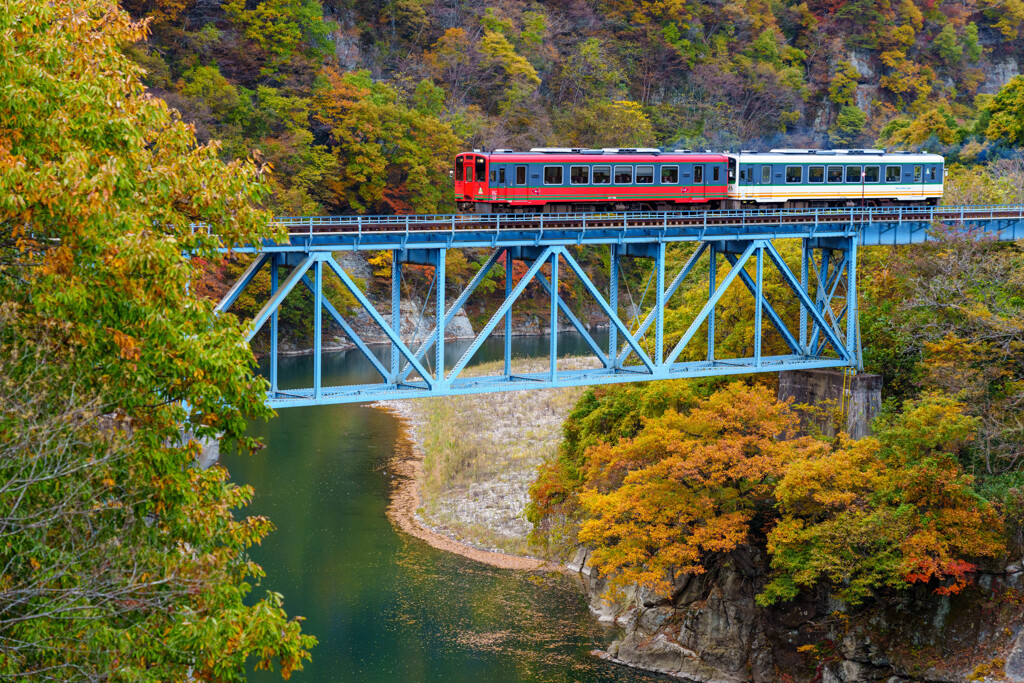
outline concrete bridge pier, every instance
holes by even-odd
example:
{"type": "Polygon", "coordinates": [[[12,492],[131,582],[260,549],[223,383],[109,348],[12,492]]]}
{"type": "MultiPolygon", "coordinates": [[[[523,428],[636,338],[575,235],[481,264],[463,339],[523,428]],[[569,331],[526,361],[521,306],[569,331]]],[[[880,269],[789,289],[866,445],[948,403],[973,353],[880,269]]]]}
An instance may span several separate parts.
{"type": "Polygon", "coordinates": [[[794,403],[812,405],[812,410],[799,410],[803,426],[816,425],[825,435],[834,436],[839,428],[855,440],[870,434],[870,423],[880,413],[882,404],[881,395],[882,379],[880,375],[860,373],[856,374],[828,369],[782,371],[779,378],[778,399],[783,400],[792,398],[794,403]]]}

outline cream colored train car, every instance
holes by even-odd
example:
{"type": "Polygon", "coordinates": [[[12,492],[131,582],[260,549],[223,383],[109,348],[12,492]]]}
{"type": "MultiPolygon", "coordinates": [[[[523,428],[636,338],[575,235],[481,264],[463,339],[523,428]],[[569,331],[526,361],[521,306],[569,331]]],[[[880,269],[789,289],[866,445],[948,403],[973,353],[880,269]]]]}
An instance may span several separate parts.
{"type": "Polygon", "coordinates": [[[752,152],[728,153],[728,171],[727,208],[734,209],[760,207],[888,206],[903,204],[936,205],[943,194],[944,158],[935,154],[901,152],[887,153],[882,150],[824,150],[776,149],[769,152],[752,152]]]}

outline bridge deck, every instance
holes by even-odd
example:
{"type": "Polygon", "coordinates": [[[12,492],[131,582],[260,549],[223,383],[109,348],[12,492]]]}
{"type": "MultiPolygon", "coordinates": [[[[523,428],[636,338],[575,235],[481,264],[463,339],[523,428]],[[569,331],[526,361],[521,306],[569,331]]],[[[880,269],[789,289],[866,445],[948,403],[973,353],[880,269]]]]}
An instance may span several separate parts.
{"type": "Polygon", "coordinates": [[[928,231],[939,223],[963,225],[1001,240],[1024,239],[1024,205],[1002,206],[837,208],[693,212],[689,211],[644,213],[518,214],[410,216],[357,216],[283,217],[276,220],[289,230],[290,244],[267,244],[235,251],[357,250],[495,247],[525,245],[642,243],[656,241],[705,241],[858,236],[860,246],[917,244],[928,240],[928,231]]]}
{"type": "Polygon", "coordinates": [[[1002,240],[1024,239],[1024,206],[914,207],[601,214],[565,214],[305,217],[276,219],[288,229],[289,241],[233,250],[259,254],[217,307],[226,311],[264,266],[270,270],[271,296],[251,323],[248,340],[269,322],[271,351],[269,404],[278,407],[489,392],[826,367],[859,367],[860,361],[856,282],[857,251],[860,246],[917,244],[929,240],[933,229],[942,224],[969,231],[972,237],[1002,240]],[[314,374],[311,388],[282,390],[277,385],[278,311],[286,296],[300,283],[312,292],[314,301],[314,374]],[[450,368],[444,362],[445,339],[431,319],[445,330],[497,263],[522,262],[527,272],[516,282],[506,266],[504,298],[463,356],[450,368]],[[531,282],[548,306],[549,370],[540,373],[518,374],[511,371],[511,313],[531,282]],[[379,383],[356,386],[325,386],[322,380],[322,337],[324,313],[367,358],[382,378],[379,383]],[[391,303],[379,310],[331,255],[346,250],[392,250],[391,303]],[[716,324],[716,307],[729,287],[745,288],[753,298],[752,339],[743,357],[724,358],[715,344],[733,331],[716,324]],[[405,263],[433,268],[427,319],[432,330],[424,338],[401,331],[402,268],[405,263]],[[388,341],[391,362],[379,360],[351,324],[324,296],[324,277],[336,278],[388,341]],[[448,249],[489,248],[490,256],[450,306],[446,304],[445,254],[448,249]],[[624,259],[646,258],[651,262],[650,297],[639,302],[643,317],[619,304],[619,273],[624,259]],[[572,309],[559,291],[559,271],[573,279],[610,329],[608,346],[598,346],[572,309]],[[668,335],[664,324],[669,302],[687,278],[708,298],[684,332],[668,335]],[[559,320],[569,322],[587,341],[598,367],[573,371],[557,368],[559,320]],[[486,338],[505,335],[505,372],[488,378],[461,375],[486,338]],[[593,245],[608,248],[607,271],[593,282],[593,268],[582,268],[571,245],[593,245]],[[695,242],[697,248],[679,273],[666,273],[666,246],[672,242],[695,242]],[[801,239],[799,263],[787,263],[774,244],[779,239],[801,239]],[[774,269],[783,288],[768,296],[764,284],[765,269],[774,269]]]}

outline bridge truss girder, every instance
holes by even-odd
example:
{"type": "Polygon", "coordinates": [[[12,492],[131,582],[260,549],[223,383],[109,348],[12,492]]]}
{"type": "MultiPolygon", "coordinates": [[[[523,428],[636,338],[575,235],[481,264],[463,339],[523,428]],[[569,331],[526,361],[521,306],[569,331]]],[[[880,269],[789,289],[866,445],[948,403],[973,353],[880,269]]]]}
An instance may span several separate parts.
{"type": "Polygon", "coordinates": [[[270,297],[250,323],[249,341],[268,323],[270,331],[268,404],[276,408],[478,393],[858,365],[856,262],[858,237],[802,238],[799,272],[794,274],[771,238],[700,241],[687,261],[666,286],[666,242],[610,245],[607,292],[596,285],[565,244],[497,246],[463,290],[446,307],[445,247],[392,251],[390,311],[380,312],[328,251],[263,252],[257,257],[216,308],[225,312],[265,266],[270,268],[270,297]],[[405,264],[428,266],[434,273],[429,289],[434,316],[446,329],[501,258],[505,259],[504,298],[459,359],[449,367],[444,363],[446,339],[435,328],[415,347],[401,329],[402,269],[405,264]],[[312,292],[314,308],[313,387],[282,390],[278,384],[279,308],[292,290],[301,283],[312,292]],[[511,352],[512,309],[534,281],[548,299],[550,343],[543,372],[514,373],[511,352]],[[325,311],[370,363],[382,379],[372,384],[330,386],[323,384],[323,315],[325,311]],[[754,334],[752,354],[742,358],[719,358],[715,338],[722,331],[715,315],[722,297],[732,286],[745,288],[753,298],[754,334]],[[619,298],[621,269],[625,259],[650,259],[654,302],[642,319],[624,317],[619,298]],[[324,296],[324,281],[335,277],[382,332],[390,349],[390,359],[380,360],[346,317],[324,296]],[[679,338],[666,345],[665,314],[670,298],[697,277],[706,277],[707,301],[679,338]],[[561,271],[577,279],[609,323],[608,346],[600,346],[558,291],[561,271]],[[584,338],[597,367],[570,370],[558,367],[559,320],[566,320],[584,338]],[[495,334],[504,336],[504,361],[500,375],[468,376],[463,373],[486,340],[495,334]],[[789,320],[776,307],[787,301],[769,301],[764,290],[765,269],[775,269],[800,313],[789,320]],[[762,351],[765,323],[780,336],[790,353],[765,355],[762,351]],[[700,360],[679,360],[702,330],[706,352],[700,360]],[[512,262],[523,261],[527,272],[516,282],[513,276],[512,262]],[[282,281],[279,270],[290,265],[291,269],[282,281]],[[434,358],[430,368],[423,364],[431,354],[434,358]]]}

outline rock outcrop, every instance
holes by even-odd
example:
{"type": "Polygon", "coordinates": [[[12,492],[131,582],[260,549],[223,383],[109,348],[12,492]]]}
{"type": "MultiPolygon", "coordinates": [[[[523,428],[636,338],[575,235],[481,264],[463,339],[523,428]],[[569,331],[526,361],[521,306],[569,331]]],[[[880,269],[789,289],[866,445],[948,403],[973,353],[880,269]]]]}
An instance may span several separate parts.
{"type": "Polygon", "coordinates": [[[607,580],[591,568],[586,549],[581,549],[568,567],[583,577],[591,607],[602,620],[614,621],[625,627],[625,636],[598,655],[621,664],[662,673],[698,683],[765,683],[783,681],[819,681],[823,683],[852,683],[866,681],[941,683],[976,681],[1024,681],[1024,638],[1020,563],[1011,564],[1003,571],[979,573],[976,584],[958,596],[938,596],[924,588],[852,611],[824,592],[773,608],[762,608],[754,601],[767,579],[766,556],[757,548],[745,547],[729,554],[703,574],[673,580],[671,595],[654,595],[632,587],[615,601],[606,599],[607,580]]]}

